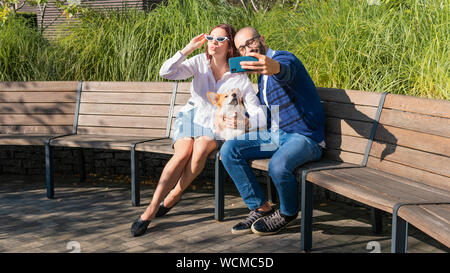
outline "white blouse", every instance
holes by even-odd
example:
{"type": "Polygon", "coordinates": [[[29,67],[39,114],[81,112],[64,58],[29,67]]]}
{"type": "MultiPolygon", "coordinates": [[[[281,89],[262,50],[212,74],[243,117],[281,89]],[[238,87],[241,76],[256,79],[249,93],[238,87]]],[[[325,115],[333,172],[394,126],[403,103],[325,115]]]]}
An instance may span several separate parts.
{"type": "Polygon", "coordinates": [[[209,128],[214,131],[214,118],[217,107],[211,104],[207,96],[207,91],[222,93],[237,88],[242,92],[244,104],[249,115],[249,120],[250,130],[261,128],[266,126],[266,119],[264,111],[260,106],[260,102],[253,89],[251,81],[245,73],[234,73],[226,72],[219,81],[216,82],[211,69],[210,64],[206,57],[205,53],[200,54],[188,59],[179,50],[174,56],[164,62],[160,70],[160,76],[166,79],[175,80],[183,80],[194,76],[190,86],[191,96],[186,105],[179,110],[184,113],[194,108],[198,108],[194,116],[194,122],[204,127],[209,128]]]}

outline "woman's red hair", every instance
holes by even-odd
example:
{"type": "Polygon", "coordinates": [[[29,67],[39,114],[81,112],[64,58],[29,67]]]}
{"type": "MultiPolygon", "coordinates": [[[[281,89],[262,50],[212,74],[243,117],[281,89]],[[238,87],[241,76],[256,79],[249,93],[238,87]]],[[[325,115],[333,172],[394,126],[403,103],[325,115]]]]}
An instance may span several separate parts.
{"type": "MultiPolygon", "coordinates": [[[[240,56],[235,46],[234,41],[234,37],[236,33],[236,32],[231,25],[227,24],[221,24],[212,28],[208,34],[209,35],[214,29],[218,28],[222,28],[226,33],[226,37],[229,39],[225,42],[227,42],[229,46],[228,52],[226,57],[228,62],[228,58],[236,57],[240,56]]],[[[211,61],[211,56],[208,51],[208,46],[206,46],[205,52],[208,60],[211,61]]]]}

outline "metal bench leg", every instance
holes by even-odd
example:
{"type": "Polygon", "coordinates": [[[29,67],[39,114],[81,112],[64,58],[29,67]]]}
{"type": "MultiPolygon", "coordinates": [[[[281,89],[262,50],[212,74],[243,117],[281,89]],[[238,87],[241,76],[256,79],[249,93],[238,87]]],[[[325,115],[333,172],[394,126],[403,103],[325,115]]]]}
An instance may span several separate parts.
{"type": "Polygon", "coordinates": [[[137,154],[135,150],[135,145],[132,145],[131,152],[131,176],[132,196],[132,205],[135,206],[139,206],[140,204],[140,172],[139,167],[137,161],[137,154]]]}
{"type": "Polygon", "coordinates": [[[220,159],[220,155],[219,151],[216,155],[215,164],[215,220],[219,221],[223,221],[224,217],[224,184],[226,176],[226,171],[220,159]]]}
{"type": "Polygon", "coordinates": [[[47,198],[51,199],[54,198],[54,171],[53,152],[52,147],[51,147],[49,142],[45,142],[45,155],[46,175],[47,196],[47,198]]]}
{"type": "Polygon", "coordinates": [[[270,202],[274,204],[278,203],[278,200],[277,191],[273,183],[272,182],[271,178],[268,174],[266,177],[267,189],[267,195],[270,202]]]}
{"type": "Polygon", "coordinates": [[[84,150],[85,149],[81,148],[79,150],[79,168],[80,178],[80,182],[85,182],[86,180],[85,163],[84,150]]]}
{"type": "Polygon", "coordinates": [[[312,232],[313,210],[313,197],[314,185],[311,183],[306,181],[306,179],[302,179],[301,204],[301,250],[306,251],[310,251],[312,247],[312,232]]]}
{"type": "Polygon", "coordinates": [[[371,214],[372,230],[374,234],[381,234],[382,232],[382,211],[378,209],[372,207],[371,210],[371,214]]]}
{"type": "Polygon", "coordinates": [[[391,252],[394,253],[406,253],[407,247],[408,227],[408,223],[404,220],[397,216],[397,214],[393,214],[392,227],[392,235],[391,252]]]}

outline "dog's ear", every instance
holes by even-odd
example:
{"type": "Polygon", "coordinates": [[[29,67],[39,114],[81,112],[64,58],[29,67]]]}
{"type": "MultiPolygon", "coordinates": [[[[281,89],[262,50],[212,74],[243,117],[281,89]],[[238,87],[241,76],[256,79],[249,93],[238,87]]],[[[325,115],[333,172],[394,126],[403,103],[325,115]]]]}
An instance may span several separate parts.
{"type": "Polygon", "coordinates": [[[219,95],[215,92],[209,92],[211,91],[207,92],[207,96],[210,101],[213,105],[218,105],[219,101],[219,95]]]}
{"type": "Polygon", "coordinates": [[[242,93],[240,89],[238,88],[234,89],[233,92],[235,92],[238,96],[242,98],[242,93]]]}

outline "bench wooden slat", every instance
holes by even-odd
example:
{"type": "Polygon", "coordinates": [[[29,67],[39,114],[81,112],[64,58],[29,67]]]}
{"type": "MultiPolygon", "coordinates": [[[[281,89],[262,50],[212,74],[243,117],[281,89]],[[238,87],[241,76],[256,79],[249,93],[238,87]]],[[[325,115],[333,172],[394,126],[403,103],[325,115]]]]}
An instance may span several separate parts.
{"type": "Polygon", "coordinates": [[[116,92],[123,93],[129,93],[127,92],[136,93],[146,92],[159,93],[164,93],[171,92],[174,86],[174,82],[122,82],[118,81],[114,82],[100,81],[101,82],[89,81],[87,82],[83,82],[83,92],[103,92],[112,93],[116,92]]]}
{"type": "Polygon", "coordinates": [[[372,122],[376,115],[377,109],[376,107],[368,106],[362,106],[347,104],[328,102],[323,102],[322,104],[324,108],[327,117],[333,117],[337,118],[354,120],[361,121],[372,122]]]}
{"type": "Polygon", "coordinates": [[[325,127],[326,133],[332,133],[353,136],[360,136],[369,139],[373,124],[372,122],[365,122],[361,121],[349,120],[337,118],[328,117],[326,118],[325,127]]]}
{"type": "Polygon", "coordinates": [[[11,92],[13,91],[18,92],[28,91],[29,92],[62,92],[66,91],[71,92],[76,92],[78,85],[78,81],[28,81],[26,82],[0,82],[0,92],[8,91],[11,92]]]}
{"type": "Polygon", "coordinates": [[[434,173],[450,177],[450,157],[433,154],[411,149],[406,148],[401,146],[397,146],[389,144],[385,144],[374,142],[371,149],[370,154],[372,156],[404,165],[408,166],[425,171],[434,173]]]}
{"type": "Polygon", "coordinates": [[[431,116],[413,113],[399,111],[391,109],[383,109],[380,119],[380,124],[386,125],[412,130],[419,132],[432,134],[441,136],[446,137],[450,137],[450,119],[431,116]]]}
{"type": "Polygon", "coordinates": [[[409,205],[401,207],[398,212],[399,217],[418,228],[430,236],[434,238],[448,247],[450,247],[450,204],[440,204],[438,205],[409,205]]]}
{"type": "Polygon", "coordinates": [[[74,114],[74,109],[75,107],[74,102],[68,103],[60,103],[62,102],[54,103],[25,103],[9,102],[7,103],[0,103],[0,114],[27,114],[31,113],[36,114],[74,114]]]}
{"type": "Polygon", "coordinates": [[[11,103],[9,102],[28,103],[42,103],[63,102],[76,102],[76,92],[58,92],[54,91],[50,92],[36,92],[26,91],[24,92],[2,92],[0,98],[0,102],[4,102],[11,103]]]}
{"type": "Polygon", "coordinates": [[[126,131],[124,128],[104,127],[99,127],[79,126],[77,132],[77,133],[82,134],[97,134],[101,135],[126,136],[131,136],[154,137],[165,137],[166,131],[165,129],[160,129],[138,128],[126,128],[126,131]]]}
{"type": "Polygon", "coordinates": [[[386,143],[399,145],[405,147],[426,152],[438,154],[443,155],[450,155],[450,138],[418,132],[410,130],[384,125],[382,126],[387,130],[383,130],[377,129],[374,140],[386,143]]]}
{"type": "Polygon", "coordinates": [[[84,103],[80,105],[80,114],[106,115],[110,115],[115,113],[119,113],[124,116],[144,116],[163,117],[167,117],[170,110],[170,105],[154,105],[150,107],[147,105],[139,105],[117,104],[96,104],[84,103]]]}
{"type": "Polygon", "coordinates": [[[450,119],[450,102],[445,100],[430,99],[422,98],[411,96],[398,95],[394,94],[389,94],[386,99],[384,104],[384,108],[389,109],[395,109],[399,111],[411,112],[412,113],[427,115],[446,118],[450,119]]]}
{"type": "Polygon", "coordinates": [[[40,126],[34,125],[34,126],[12,125],[8,126],[0,125],[0,134],[14,134],[12,135],[21,134],[64,134],[71,133],[72,131],[72,125],[62,126],[52,126],[44,125],[40,126]]]}
{"type": "MultiPolygon", "coordinates": [[[[107,94],[100,92],[83,92],[81,98],[81,103],[107,103],[130,104],[135,104],[158,105],[170,105],[172,93],[126,93],[126,95],[123,93],[107,93],[107,94]]],[[[176,103],[187,101],[191,94],[178,94],[176,97],[176,103]]]]}
{"type": "Polygon", "coordinates": [[[18,134],[14,135],[1,135],[0,133],[0,145],[39,145],[43,146],[45,143],[45,141],[51,137],[58,135],[58,134],[35,135],[28,134],[26,135],[22,135],[18,134]]]}
{"type": "Polygon", "coordinates": [[[364,138],[343,135],[333,134],[328,134],[325,136],[326,146],[329,148],[339,150],[356,153],[364,154],[367,144],[368,140],[364,138]]]}
{"type": "Polygon", "coordinates": [[[161,129],[165,129],[166,127],[167,118],[163,117],[147,117],[125,116],[115,116],[93,115],[80,115],[78,121],[79,126],[98,127],[109,127],[132,128],[138,128],[161,129]]]}
{"type": "Polygon", "coordinates": [[[411,167],[400,164],[386,160],[380,161],[378,158],[370,157],[367,164],[368,167],[385,171],[393,174],[411,179],[428,185],[450,191],[450,183],[448,177],[429,172],[425,172],[416,168],[411,167]]]}
{"type": "Polygon", "coordinates": [[[130,150],[133,142],[145,140],[151,137],[122,136],[115,136],[93,135],[88,135],[76,134],[78,135],[73,135],[55,139],[50,142],[52,146],[78,147],[89,148],[107,149],[124,150],[130,150]]]}
{"type": "Polygon", "coordinates": [[[7,126],[10,125],[28,126],[33,125],[44,125],[48,126],[48,125],[52,126],[59,125],[73,125],[74,118],[73,114],[66,114],[62,115],[58,114],[47,115],[43,114],[0,114],[0,123],[7,126]]]}
{"type": "Polygon", "coordinates": [[[393,206],[397,203],[402,202],[422,201],[429,200],[442,201],[450,198],[450,192],[437,189],[430,187],[425,189],[425,185],[386,173],[374,170],[370,172],[363,168],[355,168],[353,169],[345,169],[315,172],[309,174],[307,179],[313,183],[337,193],[379,209],[392,213],[393,206]],[[421,189],[419,193],[417,189],[421,189]]]}
{"type": "Polygon", "coordinates": [[[342,103],[362,105],[377,107],[380,101],[381,93],[369,92],[360,91],[329,88],[317,87],[318,93],[322,101],[329,101],[338,103],[342,103]]]}
{"type": "Polygon", "coordinates": [[[333,161],[344,162],[349,163],[356,164],[360,165],[362,163],[364,156],[363,154],[354,153],[345,151],[328,148],[324,151],[323,158],[333,161]]]}

